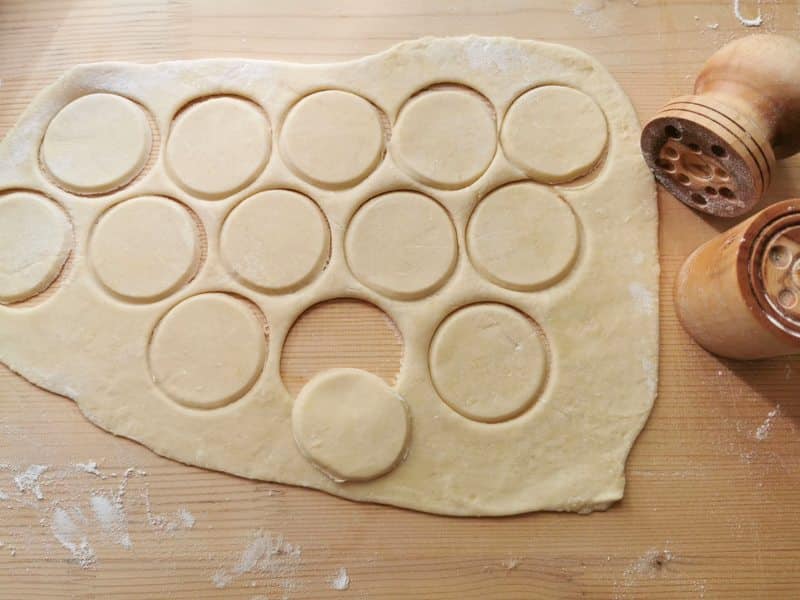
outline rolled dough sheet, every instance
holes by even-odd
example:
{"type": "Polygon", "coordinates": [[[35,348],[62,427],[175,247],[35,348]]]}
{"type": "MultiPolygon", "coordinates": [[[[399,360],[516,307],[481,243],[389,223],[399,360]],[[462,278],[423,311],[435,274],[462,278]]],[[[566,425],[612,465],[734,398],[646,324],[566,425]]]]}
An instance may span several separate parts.
{"type": "Polygon", "coordinates": [[[500,38],[464,37],[413,41],[353,62],[317,66],[246,60],[203,60],[146,65],[107,63],[75,67],[39,95],[0,146],[0,360],[33,383],[72,399],[93,423],[179,461],[248,477],[315,488],[348,498],[452,515],[504,515],[536,510],[592,511],[622,498],[626,457],[652,406],[657,388],[658,308],[657,211],[654,184],[638,151],[638,122],[629,102],[609,73],[593,59],[570,47],[500,38]],[[318,372],[294,398],[280,378],[282,345],[298,316],[317,303],[333,298],[360,298],[385,312],[402,336],[403,358],[396,382],[354,368],[318,372]]]}

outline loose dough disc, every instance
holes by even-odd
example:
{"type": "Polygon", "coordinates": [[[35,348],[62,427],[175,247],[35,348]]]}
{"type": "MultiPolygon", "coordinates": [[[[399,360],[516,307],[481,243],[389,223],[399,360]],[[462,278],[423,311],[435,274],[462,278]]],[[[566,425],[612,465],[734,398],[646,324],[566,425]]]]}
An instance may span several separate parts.
{"type": "Polygon", "coordinates": [[[284,159],[301,176],[318,185],[329,187],[343,187],[355,184],[371,172],[383,156],[384,142],[384,133],[378,111],[371,103],[357,95],[337,90],[329,90],[312,94],[299,101],[289,113],[283,126],[280,141],[281,152],[284,159]]]}
{"type": "Polygon", "coordinates": [[[59,274],[69,253],[72,241],[72,232],[70,223],[63,211],[52,202],[37,194],[26,192],[14,192],[0,196],[0,303],[6,304],[20,301],[35,295],[49,286],[59,274]]]}
{"type": "Polygon", "coordinates": [[[244,395],[252,386],[262,370],[266,354],[266,343],[264,326],[247,302],[227,294],[219,293],[208,293],[191,297],[172,308],[157,325],[149,350],[149,361],[154,382],[172,399],[188,407],[208,409],[227,405],[244,395]]]}
{"type": "Polygon", "coordinates": [[[451,273],[456,263],[458,250],[455,230],[447,212],[431,198],[415,192],[393,192],[376,197],[360,208],[353,218],[347,231],[346,244],[347,260],[354,274],[362,283],[383,294],[402,299],[420,298],[440,287],[451,273]]]}
{"type": "Polygon", "coordinates": [[[196,272],[200,258],[201,251],[196,224],[185,208],[176,202],[162,197],[141,197],[117,204],[102,215],[94,228],[89,247],[89,259],[95,273],[104,286],[114,294],[131,301],[151,301],[166,297],[188,281],[196,272]]]}
{"type": "Polygon", "coordinates": [[[473,182],[487,169],[496,152],[496,126],[494,114],[477,93],[464,90],[442,89],[432,89],[412,97],[401,110],[391,141],[392,153],[398,164],[413,177],[426,184],[449,189],[463,187],[473,182]]]}
{"type": "Polygon", "coordinates": [[[337,481],[365,481],[377,478],[394,468],[402,457],[410,431],[408,415],[405,403],[382,379],[368,372],[356,369],[333,369],[319,374],[305,385],[295,401],[292,413],[292,423],[295,439],[305,456],[324,472],[337,481]]]}
{"type": "Polygon", "coordinates": [[[477,304],[458,310],[445,320],[435,334],[430,351],[430,371],[434,383],[443,400],[455,410],[468,418],[489,423],[511,419],[530,407],[540,391],[548,371],[546,347],[541,335],[527,317],[507,306],[496,304],[477,304]]]}
{"type": "Polygon", "coordinates": [[[501,131],[502,147],[507,157],[534,180],[550,183],[559,183],[574,179],[590,171],[601,155],[607,143],[607,126],[604,114],[594,100],[583,92],[565,86],[543,86],[527,92],[514,101],[507,113],[501,131]]]}
{"type": "Polygon", "coordinates": [[[65,189],[79,193],[100,193],[109,191],[127,184],[139,173],[146,163],[151,149],[152,133],[146,116],[141,107],[124,97],[105,93],[97,93],[84,96],[65,106],[51,121],[45,133],[41,148],[42,162],[52,177],[65,189]]]}
{"type": "Polygon", "coordinates": [[[550,189],[531,183],[523,182],[504,186],[490,193],[477,206],[468,224],[467,239],[469,254],[476,268],[483,276],[500,285],[514,290],[529,291],[552,283],[561,277],[572,264],[577,253],[579,238],[577,221],[570,207],[550,189]]]}
{"type": "Polygon", "coordinates": [[[259,193],[246,199],[233,210],[226,220],[222,230],[220,246],[222,256],[229,267],[237,277],[247,284],[263,291],[271,293],[294,291],[306,284],[323,269],[329,255],[330,237],[327,222],[316,204],[304,195],[286,190],[273,190],[259,193]]]}
{"type": "Polygon", "coordinates": [[[181,110],[173,122],[166,148],[166,159],[168,167],[175,178],[190,192],[204,198],[217,199],[240,190],[253,181],[266,165],[271,152],[271,127],[262,110],[249,101],[231,97],[218,97],[199,101],[181,110]]]}

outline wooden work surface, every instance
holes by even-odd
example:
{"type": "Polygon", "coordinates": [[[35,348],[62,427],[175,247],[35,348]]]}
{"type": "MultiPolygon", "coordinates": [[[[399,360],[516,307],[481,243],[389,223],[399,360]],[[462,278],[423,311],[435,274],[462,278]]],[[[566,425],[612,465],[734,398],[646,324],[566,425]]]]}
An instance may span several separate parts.
{"type": "MultiPolygon", "coordinates": [[[[0,365],[0,464],[0,491],[9,496],[0,506],[0,599],[90,597],[202,598],[219,596],[262,598],[787,598],[800,596],[800,446],[796,422],[800,415],[800,359],[739,363],[713,358],[693,344],[677,322],[670,295],[675,272],[689,251],[731,223],[705,219],[661,192],[661,355],[659,399],[630,457],[625,499],[608,511],[589,515],[537,514],[501,519],[442,518],[384,506],[357,504],[315,491],[244,480],[175,463],[93,427],[70,401],[36,388],[0,365]],[[126,484],[121,501],[131,548],[125,548],[119,531],[101,531],[90,507],[91,494],[116,494],[126,484]],[[62,510],[73,517],[72,540],[85,536],[97,561],[84,569],[56,537],[65,524],[53,523],[62,510]],[[283,549],[255,565],[247,561],[247,548],[277,537],[302,548],[298,556],[283,549]],[[21,494],[13,481],[32,464],[50,465],[40,478],[42,500],[35,500],[33,488],[21,494]],[[348,591],[334,591],[332,580],[345,568],[351,580],[348,591]],[[74,466],[95,460],[104,479],[74,466]]],[[[644,120],[671,98],[688,92],[703,60],[726,41],[745,34],[772,31],[797,35],[800,25],[797,5],[789,2],[762,2],[763,26],[746,30],[735,16],[731,2],[580,1],[370,1],[362,0],[265,2],[237,0],[223,2],[66,0],[54,2],[2,0],[0,4],[0,134],[6,133],[36,93],[73,64],[104,60],[154,61],[183,58],[240,57],[306,61],[340,61],[380,51],[402,40],[425,35],[487,34],[515,36],[570,44],[594,55],[616,76],[644,120]]],[[[772,201],[800,194],[800,158],[781,162],[768,197],[772,201]]],[[[357,314],[337,307],[309,322],[309,328],[346,337],[357,314]]],[[[745,0],[741,11],[752,17],[757,6],[745,0]]],[[[393,359],[388,347],[379,360],[393,359]]]]}

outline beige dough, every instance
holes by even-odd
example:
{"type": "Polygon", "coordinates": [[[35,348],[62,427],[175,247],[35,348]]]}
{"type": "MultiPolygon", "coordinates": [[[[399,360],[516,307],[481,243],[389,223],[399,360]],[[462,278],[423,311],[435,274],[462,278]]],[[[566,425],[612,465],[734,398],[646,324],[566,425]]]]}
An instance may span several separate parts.
{"type": "Polygon", "coordinates": [[[487,422],[497,422],[510,419],[522,412],[534,402],[547,376],[547,358],[546,343],[528,318],[507,306],[496,304],[477,304],[462,309],[449,316],[437,330],[430,349],[430,371],[436,389],[443,399],[458,412],[471,419],[487,422]]]}
{"type": "Polygon", "coordinates": [[[299,393],[293,407],[292,424],[295,437],[302,451],[324,472],[337,481],[365,481],[373,479],[391,470],[402,456],[409,434],[407,410],[403,399],[377,376],[362,370],[341,368],[325,371],[315,376],[299,393]]]}
{"type": "Polygon", "coordinates": [[[431,198],[414,192],[394,192],[372,199],[357,212],[349,226],[346,239],[346,252],[349,265],[356,277],[369,287],[388,296],[411,299],[425,296],[440,286],[452,272],[458,253],[456,235],[451,221],[445,210],[431,198]]]}
{"type": "Polygon", "coordinates": [[[548,85],[527,92],[514,101],[503,123],[501,134],[502,145],[507,157],[534,180],[549,183],[557,183],[572,180],[590,171],[600,157],[607,140],[607,127],[605,117],[595,101],[585,93],[568,87],[548,85]]]}
{"type": "Polygon", "coordinates": [[[576,256],[579,243],[577,222],[568,204],[547,188],[528,182],[507,185],[493,191],[478,204],[470,220],[467,231],[467,243],[470,256],[476,268],[488,279],[506,288],[525,291],[536,289],[552,283],[568,270],[576,256]]]}
{"type": "Polygon", "coordinates": [[[82,97],[66,105],[51,121],[45,132],[41,148],[42,161],[52,177],[65,189],[79,193],[94,193],[107,192],[126,184],[138,174],[145,165],[151,149],[152,135],[147,118],[143,110],[133,102],[121,96],[103,93],[94,93],[82,97]]]}
{"type": "Polygon", "coordinates": [[[409,100],[400,113],[392,139],[393,156],[400,166],[413,177],[431,186],[450,189],[462,187],[476,180],[488,167],[495,153],[496,143],[496,125],[492,111],[476,93],[459,89],[435,89],[422,92],[409,100]]]}
{"type": "Polygon", "coordinates": [[[251,182],[264,167],[270,155],[271,145],[271,128],[264,114],[254,103],[231,97],[218,97],[200,101],[188,106],[178,114],[173,123],[166,146],[166,159],[168,167],[178,181],[190,192],[201,197],[216,199],[239,190],[251,182]]]}
{"type": "Polygon", "coordinates": [[[306,96],[295,105],[288,114],[281,133],[281,151],[285,161],[301,176],[321,186],[340,187],[354,184],[364,178],[377,164],[383,155],[384,141],[384,132],[377,109],[366,100],[354,94],[335,90],[328,90],[306,96]]]}
{"type": "Polygon", "coordinates": [[[296,290],[310,281],[323,267],[329,255],[330,239],[328,227],[320,210],[309,198],[298,193],[286,190],[273,190],[260,193],[246,199],[233,210],[226,220],[221,233],[221,255],[235,276],[250,286],[268,293],[276,293],[296,290]]]}
{"type": "Polygon", "coordinates": [[[617,84],[598,62],[569,47],[501,38],[465,37],[414,41],[350,63],[313,65],[237,60],[203,60],[146,65],[108,64],[78,66],[40,94],[0,146],[0,344],[0,361],[39,386],[73,399],[93,423],[173,459],[250,478],[310,487],[347,498],[451,515],[506,515],[536,510],[588,511],[606,508],[623,496],[626,458],[655,401],[658,367],[658,270],[656,188],[640,154],[637,116],[617,84]],[[369,307],[370,321],[398,334],[399,349],[369,355],[372,332],[362,312],[348,313],[358,302],[369,307]],[[326,341],[344,328],[365,342],[363,351],[335,347],[326,341]],[[291,330],[317,342],[306,356],[286,342],[291,330]],[[323,302],[338,299],[326,320],[304,318],[323,302]],[[151,127],[161,138],[144,169],[151,127]]]}
{"type": "Polygon", "coordinates": [[[246,302],[226,294],[210,293],[191,297],[171,309],[155,329],[149,352],[149,360],[153,381],[169,396],[183,405],[203,409],[223,406],[239,398],[252,386],[262,369],[266,351],[265,330],[254,310],[246,302]]]}
{"type": "Polygon", "coordinates": [[[100,282],[112,293],[132,301],[153,301],[167,296],[184,284],[195,274],[200,259],[201,251],[197,227],[186,209],[174,201],[157,197],[142,197],[123,202],[111,208],[98,221],[91,235],[89,251],[89,261],[100,282]]]}
{"type": "Polygon", "coordinates": [[[62,269],[70,249],[72,231],[66,216],[55,204],[40,195],[23,192],[12,192],[0,196],[0,303],[11,303],[23,300],[36,294],[50,285],[62,269]]]}

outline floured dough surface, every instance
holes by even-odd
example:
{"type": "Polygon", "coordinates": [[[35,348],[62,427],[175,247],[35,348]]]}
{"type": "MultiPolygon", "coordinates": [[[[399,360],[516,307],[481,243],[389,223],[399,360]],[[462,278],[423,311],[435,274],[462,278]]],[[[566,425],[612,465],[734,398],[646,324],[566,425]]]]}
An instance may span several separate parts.
{"type": "Polygon", "coordinates": [[[137,175],[145,165],[151,149],[152,135],[147,118],[143,110],[136,103],[118,95],[103,93],[95,93],[80,97],[62,108],[51,121],[45,131],[41,147],[41,159],[50,176],[67,190],[82,193],[94,193],[107,192],[127,183],[137,175]]]}
{"type": "Polygon", "coordinates": [[[658,331],[657,214],[653,181],[639,153],[637,117],[615,81],[592,58],[567,47],[508,39],[471,37],[414,41],[357,61],[322,66],[239,60],[204,60],[151,65],[111,64],[76,67],[38,96],[0,147],[0,361],[40,386],[73,399],[93,423],[183,462],[248,477],[316,488],[349,498],[453,515],[504,515],[536,510],[588,511],[605,508],[623,495],[626,455],[649,415],[656,392],[658,331]],[[375,355],[373,374],[328,343],[331,331],[312,331],[314,322],[365,336],[365,319],[345,312],[356,300],[369,307],[369,317],[396,334],[403,351],[393,372],[375,355]],[[303,363],[321,365],[298,382],[281,361],[300,347],[312,347],[303,363]],[[343,316],[341,323],[316,319],[329,299],[343,316]],[[294,335],[320,341],[317,345],[290,347],[294,335]]]}

